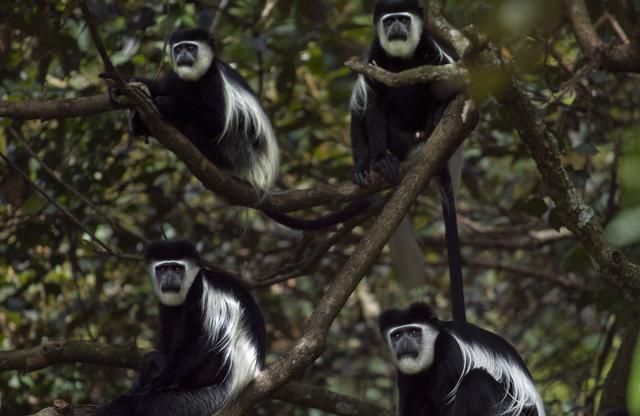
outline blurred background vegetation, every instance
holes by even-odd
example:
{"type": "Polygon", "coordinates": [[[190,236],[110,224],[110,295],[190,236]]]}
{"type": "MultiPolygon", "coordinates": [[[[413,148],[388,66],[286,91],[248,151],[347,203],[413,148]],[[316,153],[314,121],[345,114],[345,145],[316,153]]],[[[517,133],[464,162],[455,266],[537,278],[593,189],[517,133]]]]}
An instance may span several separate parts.
{"type": "MultiPolygon", "coordinates": [[[[8,164],[0,161],[0,350],[25,349],[53,339],[81,339],[151,348],[155,330],[156,302],[142,264],[105,251],[92,243],[87,231],[121,253],[140,256],[147,240],[177,237],[195,240],[207,261],[235,271],[252,283],[271,275],[300,247],[313,247],[326,233],[306,235],[282,227],[261,216],[231,207],[201,186],[177,158],[154,141],[128,137],[124,112],[112,112],[94,116],[42,122],[0,119],[0,151],[29,175],[26,181],[8,164]],[[35,184],[72,213],[84,229],[35,190],[35,184]],[[47,173],[46,166],[58,172],[61,182],[47,173]]],[[[637,313],[616,289],[603,282],[584,250],[560,228],[535,166],[490,94],[497,86],[492,72],[474,67],[471,90],[481,110],[481,123],[466,143],[467,155],[459,201],[469,320],[508,338],[523,355],[536,380],[550,414],[591,415],[625,331],[638,329],[637,313]]],[[[607,237],[632,259],[640,260],[640,86],[638,75],[598,71],[581,55],[559,0],[446,0],[446,15],[459,29],[470,23],[511,54],[529,93],[558,139],[574,183],[607,225],[607,237]]],[[[348,101],[355,77],[342,63],[352,56],[364,56],[372,35],[370,14],[373,0],[231,0],[222,2],[215,31],[220,57],[235,66],[251,83],[275,124],[282,153],[281,188],[307,187],[351,178],[348,101]]],[[[98,76],[103,67],[75,1],[1,0],[0,11],[0,100],[69,98],[106,92],[98,76]]],[[[394,375],[377,334],[375,319],[381,308],[406,302],[394,277],[386,250],[331,328],[326,353],[300,377],[306,381],[391,408],[394,375]]],[[[211,24],[220,3],[216,0],[196,2],[94,0],[89,2],[110,55],[123,74],[152,76],[168,69],[163,42],[174,28],[211,24]]],[[[134,371],[77,363],[26,373],[13,371],[0,373],[3,416],[33,413],[59,397],[74,403],[97,403],[116,396],[130,384],[134,371]]],[[[267,319],[270,361],[282,354],[297,336],[319,297],[367,229],[367,223],[335,245],[309,274],[254,291],[267,319]]],[[[446,259],[438,202],[433,193],[422,195],[412,212],[430,269],[423,296],[449,319],[446,259]]],[[[607,10],[625,31],[633,30],[619,0],[589,1],[594,21],[607,10]]],[[[282,415],[322,415],[319,411],[295,408],[279,402],[263,402],[255,414],[282,415]]],[[[599,29],[606,39],[617,35],[606,22],[599,29]]]]}

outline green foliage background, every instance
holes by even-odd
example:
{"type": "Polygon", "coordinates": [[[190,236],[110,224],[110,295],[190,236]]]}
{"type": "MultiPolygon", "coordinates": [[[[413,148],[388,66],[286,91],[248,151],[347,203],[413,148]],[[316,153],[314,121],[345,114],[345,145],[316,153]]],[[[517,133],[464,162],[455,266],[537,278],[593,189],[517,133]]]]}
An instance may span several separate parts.
{"type": "MultiPolygon", "coordinates": [[[[474,68],[471,90],[480,105],[482,121],[467,143],[467,160],[459,199],[464,247],[467,301],[472,321],[507,337],[525,357],[551,414],[591,414],[619,342],[617,333],[630,322],[631,309],[617,291],[604,283],[582,248],[569,238],[532,246],[526,243],[558,226],[535,167],[490,93],[500,86],[486,68],[474,68]]],[[[42,122],[0,119],[0,150],[102,240],[128,254],[141,254],[146,240],[177,236],[197,241],[207,261],[240,272],[249,282],[271,274],[304,239],[321,240],[321,234],[304,237],[249,211],[234,208],[202,188],[181,162],[155,142],[129,137],[123,113],[113,112],[95,116],[42,122]],[[57,171],[65,182],[90,199],[102,214],[59,185],[25,149],[18,136],[35,149],[40,160],[57,171]]],[[[369,17],[372,0],[279,0],[232,0],[215,31],[220,55],[250,81],[275,124],[283,154],[280,186],[292,189],[345,180],[351,176],[348,103],[355,76],[342,65],[351,56],[363,56],[372,35],[369,17]],[[276,4],[264,17],[265,5],[276,4]]],[[[577,186],[609,227],[608,236],[636,261],[640,258],[640,193],[636,180],[640,176],[639,77],[588,69],[578,78],[565,71],[565,65],[585,65],[560,9],[561,2],[526,0],[447,0],[446,14],[459,28],[471,23],[512,54],[529,91],[563,148],[565,161],[577,186]]],[[[0,350],[24,349],[52,339],[86,339],[151,348],[155,328],[156,304],[142,264],[105,254],[92,245],[88,236],[5,164],[0,164],[0,350]]],[[[106,92],[106,86],[97,78],[103,68],[75,1],[0,1],[0,99],[5,100],[69,98],[106,92]]],[[[393,374],[377,334],[374,318],[379,308],[404,302],[385,252],[332,327],[326,353],[300,378],[391,408],[393,374]]],[[[167,67],[163,41],[173,29],[209,21],[219,2],[93,1],[89,2],[107,49],[123,74],[152,76],[167,67]]],[[[126,389],[135,374],[131,371],[80,364],[56,366],[32,373],[8,372],[0,374],[3,415],[28,414],[60,397],[74,403],[100,403],[126,389]]],[[[327,253],[309,275],[255,292],[268,323],[270,361],[282,354],[299,335],[306,318],[355,245],[368,232],[366,224],[327,253]]],[[[438,203],[433,194],[424,194],[412,211],[430,267],[424,296],[448,318],[448,287],[438,203]]],[[[268,401],[255,413],[274,415],[318,415],[322,413],[268,401]]],[[[606,7],[612,14],[621,11],[619,1],[591,2],[595,15],[606,7]]],[[[617,13],[624,28],[630,28],[622,13],[617,13]]]]}

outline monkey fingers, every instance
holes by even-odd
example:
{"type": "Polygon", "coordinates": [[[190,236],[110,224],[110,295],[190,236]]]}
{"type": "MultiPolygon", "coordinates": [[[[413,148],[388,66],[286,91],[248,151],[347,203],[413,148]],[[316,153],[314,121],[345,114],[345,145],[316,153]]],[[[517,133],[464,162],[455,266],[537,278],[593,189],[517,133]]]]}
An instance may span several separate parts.
{"type": "Polygon", "coordinates": [[[129,81],[128,85],[137,96],[147,102],[147,104],[151,107],[158,116],[161,116],[161,112],[158,109],[154,101],[150,91],[147,85],[140,81],[133,80],[129,81]]]}
{"type": "Polygon", "coordinates": [[[131,103],[128,97],[122,93],[123,92],[114,85],[109,85],[109,97],[112,102],[116,105],[120,106],[127,107],[131,106],[131,103]]]}
{"type": "Polygon", "coordinates": [[[369,177],[368,170],[364,170],[360,171],[355,171],[353,175],[353,181],[359,186],[363,187],[367,185],[369,181],[369,177]]]}
{"type": "Polygon", "coordinates": [[[380,172],[387,181],[395,185],[399,184],[400,174],[400,164],[398,159],[394,155],[388,154],[374,162],[373,166],[374,170],[380,172]]]}
{"type": "Polygon", "coordinates": [[[149,89],[148,86],[144,83],[140,81],[135,80],[131,80],[128,84],[131,89],[135,92],[144,97],[148,99],[151,99],[151,94],[149,89]]]}

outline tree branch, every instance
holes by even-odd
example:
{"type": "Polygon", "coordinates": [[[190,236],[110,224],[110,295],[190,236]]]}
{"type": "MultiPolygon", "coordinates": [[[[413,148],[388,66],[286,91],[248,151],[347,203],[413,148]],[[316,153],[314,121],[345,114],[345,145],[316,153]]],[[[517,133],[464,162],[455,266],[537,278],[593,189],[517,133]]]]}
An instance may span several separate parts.
{"type": "MultiPolygon", "coordinates": [[[[124,368],[137,369],[145,352],[133,346],[115,346],[85,341],[55,341],[44,343],[31,349],[8,351],[0,351],[0,371],[16,370],[21,371],[36,371],[56,364],[77,363],[93,364],[124,368]]],[[[318,409],[338,415],[351,416],[369,416],[380,415],[391,416],[391,412],[387,410],[361,400],[329,391],[322,387],[307,385],[297,382],[291,382],[280,389],[272,393],[269,398],[305,407],[318,409]]],[[[56,407],[56,401],[53,408],[43,410],[43,414],[64,414],[57,407],[71,407],[66,403],[60,401],[56,407]]]]}
{"type": "Polygon", "coordinates": [[[335,415],[354,416],[392,416],[392,412],[361,400],[329,391],[322,387],[308,385],[296,382],[291,382],[272,393],[270,398],[297,405],[302,407],[318,409],[335,415]]]}
{"type": "MultiPolygon", "coordinates": [[[[334,203],[346,203],[360,197],[378,192],[389,187],[383,180],[380,175],[374,174],[372,184],[365,190],[348,181],[333,185],[319,184],[313,188],[297,190],[291,190],[262,198],[249,186],[226,175],[204,157],[191,142],[172,126],[163,122],[148,105],[143,109],[138,109],[146,118],[146,122],[155,137],[187,165],[190,170],[201,182],[205,188],[225,198],[231,203],[243,206],[254,207],[261,200],[260,207],[264,212],[289,212],[334,203]]],[[[109,100],[108,94],[65,100],[58,100],[7,102],[0,102],[0,116],[19,120],[34,119],[44,120],[87,116],[118,109],[109,100]]],[[[404,163],[402,173],[407,171],[409,163],[404,163]]]]}
{"type": "Polygon", "coordinates": [[[372,226],[367,236],[360,241],[353,254],[346,262],[306,323],[303,335],[281,359],[261,373],[256,381],[242,395],[241,399],[221,414],[227,415],[238,415],[284,384],[295,374],[311,364],[322,354],[330,326],[364,275],[375,262],[380,252],[420,192],[436,172],[462,143],[475,125],[469,120],[461,117],[467,101],[460,95],[448,107],[442,119],[429,139],[415,157],[414,163],[372,226]]]}
{"type": "Polygon", "coordinates": [[[602,40],[592,22],[586,5],[584,0],[565,0],[565,5],[578,43],[585,54],[590,58],[597,62],[600,67],[611,71],[622,72],[640,72],[640,28],[634,28],[636,33],[632,35],[629,43],[619,42],[611,43],[607,43],[602,40]]]}
{"type": "Polygon", "coordinates": [[[91,32],[92,37],[107,70],[111,72],[113,78],[126,96],[130,98],[143,121],[151,133],[155,137],[166,147],[177,155],[187,166],[191,173],[201,181],[206,188],[223,197],[233,204],[258,208],[266,213],[286,212],[334,202],[348,202],[358,197],[368,195],[388,187],[379,175],[369,188],[365,190],[351,183],[343,183],[333,187],[321,186],[313,189],[297,191],[293,190],[276,196],[272,195],[260,195],[251,187],[225,174],[204,157],[191,142],[174,127],[163,122],[159,116],[154,105],[141,95],[136,93],[126,84],[115,70],[104,48],[84,1],[81,8],[91,32]]]}
{"type": "Polygon", "coordinates": [[[461,31],[454,27],[443,15],[443,4],[442,0],[421,0],[424,6],[426,23],[429,30],[438,37],[444,40],[454,48],[459,57],[464,57],[471,49],[473,45],[464,35],[461,31]]]}
{"type": "Polygon", "coordinates": [[[636,301],[640,298],[640,267],[628,259],[619,251],[612,248],[604,238],[602,226],[591,207],[587,205],[575,188],[564,166],[556,139],[546,128],[535,107],[514,78],[501,92],[497,98],[504,107],[510,119],[536,163],[549,195],[556,204],[556,210],[563,223],[582,244],[593,259],[603,277],[623,290],[627,297],[636,301]]]}
{"type": "Polygon", "coordinates": [[[469,77],[468,71],[464,68],[457,64],[422,66],[403,71],[399,73],[391,73],[375,65],[362,63],[356,58],[352,58],[344,64],[353,71],[364,75],[391,87],[397,87],[422,83],[449,81],[458,81],[462,80],[466,83],[469,77]]]}
{"type": "Polygon", "coordinates": [[[33,159],[37,161],[41,168],[59,184],[83,202],[87,206],[97,213],[101,217],[115,230],[119,230],[136,238],[145,243],[149,243],[149,240],[145,237],[133,231],[126,228],[117,222],[104,211],[93,203],[83,194],[63,179],[61,175],[50,167],[41,159],[23,136],[15,129],[10,125],[7,130],[17,139],[33,159]]]}
{"type": "MultiPolygon", "coordinates": [[[[564,224],[582,244],[595,261],[603,277],[621,289],[631,299],[636,300],[640,298],[640,267],[628,259],[619,251],[612,248],[604,238],[601,224],[593,211],[578,193],[564,168],[556,139],[545,127],[534,106],[516,81],[502,69],[500,76],[504,76],[505,88],[500,91],[497,98],[506,109],[512,122],[536,163],[550,196],[555,202],[557,211],[564,224]]],[[[386,84],[396,77],[404,77],[403,73],[390,74],[380,68],[368,74],[373,78],[386,84]]],[[[438,0],[429,2],[436,5],[429,13],[438,13],[442,6],[438,0]]],[[[566,0],[580,2],[582,0],[566,0]]],[[[500,68],[496,66],[496,73],[500,68]]]]}
{"type": "Polygon", "coordinates": [[[95,233],[90,230],[68,209],[60,204],[40,186],[30,179],[28,175],[2,152],[0,152],[0,159],[4,160],[5,163],[12,168],[40,194],[44,198],[90,237],[90,241],[101,248],[108,254],[115,257],[127,260],[140,261],[141,257],[120,252],[118,249],[114,249],[105,242],[96,236],[95,233]]]}
{"type": "Polygon", "coordinates": [[[133,346],[113,346],[85,341],[55,341],[43,343],[39,346],[24,350],[0,351],[0,371],[16,370],[23,371],[36,371],[58,363],[80,362],[90,364],[96,364],[133,369],[137,368],[145,352],[133,346]]]}
{"type": "Polygon", "coordinates": [[[112,104],[107,94],[84,97],[80,97],[71,99],[49,100],[9,101],[0,101],[0,117],[5,117],[20,120],[31,120],[36,119],[45,120],[89,116],[119,109],[112,104]]]}

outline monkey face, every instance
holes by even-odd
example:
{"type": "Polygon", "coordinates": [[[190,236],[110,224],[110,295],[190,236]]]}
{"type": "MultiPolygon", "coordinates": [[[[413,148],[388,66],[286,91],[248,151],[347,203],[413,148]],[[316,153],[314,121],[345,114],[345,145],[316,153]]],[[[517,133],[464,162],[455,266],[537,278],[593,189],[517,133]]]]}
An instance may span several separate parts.
{"type": "Polygon", "coordinates": [[[195,262],[187,260],[165,260],[167,261],[152,262],[149,266],[150,275],[155,292],[161,302],[168,306],[176,306],[180,305],[184,302],[193,282],[199,271],[199,267],[195,262]]]}
{"type": "Polygon", "coordinates": [[[183,282],[186,270],[185,265],[177,262],[165,262],[155,266],[155,278],[158,280],[160,288],[163,293],[174,293],[179,292],[183,282]]]}
{"type": "Polygon", "coordinates": [[[396,13],[394,14],[390,14],[383,17],[382,22],[383,28],[387,38],[391,41],[405,41],[408,39],[411,28],[412,19],[410,14],[406,13],[396,13]]]}
{"type": "Polygon", "coordinates": [[[392,356],[392,360],[400,372],[407,374],[415,374],[425,370],[431,366],[433,362],[435,341],[437,337],[438,333],[437,329],[429,325],[418,323],[391,328],[387,333],[386,340],[392,356]]]}
{"type": "Polygon", "coordinates": [[[423,25],[422,17],[412,12],[395,12],[386,14],[380,17],[377,26],[378,37],[381,45],[387,54],[393,57],[408,58],[412,56],[421,40],[423,25]]]}
{"type": "Polygon", "coordinates": [[[417,358],[420,352],[423,339],[422,334],[422,329],[417,326],[413,326],[409,325],[409,326],[399,328],[393,331],[389,334],[392,350],[393,350],[397,360],[399,361],[406,356],[410,358],[417,358]]]}
{"type": "Polygon", "coordinates": [[[173,59],[175,63],[178,67],[183,66],[191,67],[197,62],[198,56],[198,45],[196,42],[184,41],[173,45],[173,59]]]}
{"type": "Polygon", "coordinates": [[[209,69],[212,64],[214,56],[214,52],[211,46],[206,42],[194,40],[183,40],[172,45],[172,55],[173,69],[180,78],[186,81],[198,81],[209,69]]]}

